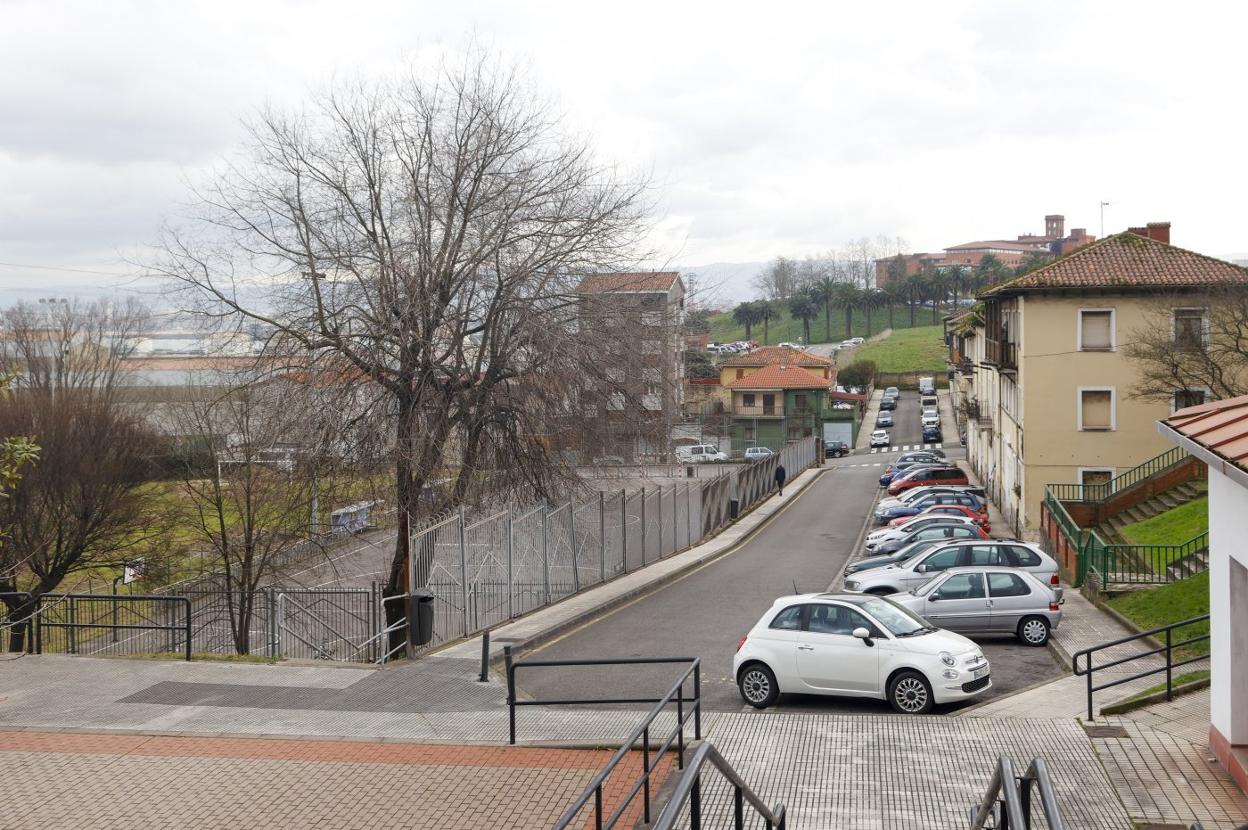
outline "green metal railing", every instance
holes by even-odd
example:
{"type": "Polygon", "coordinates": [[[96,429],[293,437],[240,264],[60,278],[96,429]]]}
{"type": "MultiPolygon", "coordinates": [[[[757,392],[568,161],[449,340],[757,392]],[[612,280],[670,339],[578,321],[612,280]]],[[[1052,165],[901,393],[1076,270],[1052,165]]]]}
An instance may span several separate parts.
{"type": "Polygon", "coordinates": [[[1194,573],[1204,570],[1204,566],[1195,559],[1195,555],[1209,548],[1208,533],[1204,532],[1183,543],[1172,545],[1133,545],[1105,544],[1094,531],[1089,531],[1084,548],[1088,569],[1096,572],[1103,582],[1108,581],[1120,584],[1164,584],[1173,580],[1170,569],[1188,559],[1187,570],[1194,573]]]}
{"type": "Polygon", "coordinates": [[[1051,486],[1046,488],[1044,499],[1044,505],[1056,522],[1061,533],[1069,544],[1078,551],[1077,562],[1076,584],[1082,584],[1086,576],[1086,565],[1087,561],[1083,554],[1083,548],[1085,531],[1073,520],[1063,503],[1054,495],[1051,486]]]}
{"type": "Polygon", "coordinates": [[[1100,484],[1048,484],[1045,491],[1052,493],[1059,501],[1090,502],[1101,502],[1138,484],[1159,473],[1179,464],[1188,458],[1189,454],[1180,447],[1176,447],[1100,484]]]}

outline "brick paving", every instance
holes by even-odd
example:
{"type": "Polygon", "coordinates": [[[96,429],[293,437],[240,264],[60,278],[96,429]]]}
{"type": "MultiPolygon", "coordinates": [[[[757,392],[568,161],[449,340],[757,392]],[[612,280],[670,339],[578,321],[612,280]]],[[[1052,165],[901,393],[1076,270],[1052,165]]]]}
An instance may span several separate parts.
{"type": "MultiPolygon", "coordinates": [[[[0,779],[5,780],[4,828],[105,828],[336,827],[543,828],[550,827],[610,757],[609,751],[344,742],[0,732],[0,779]]],[[[605,792],[607,810],[614,808],[640,768],[640,757],[630,757],[605,792]]],[[[640,803],[625,811],[625,827],[640,818],[640,803]]],[[[671,769],[670,757],[658,768],[660,778],[671,769]]]]}

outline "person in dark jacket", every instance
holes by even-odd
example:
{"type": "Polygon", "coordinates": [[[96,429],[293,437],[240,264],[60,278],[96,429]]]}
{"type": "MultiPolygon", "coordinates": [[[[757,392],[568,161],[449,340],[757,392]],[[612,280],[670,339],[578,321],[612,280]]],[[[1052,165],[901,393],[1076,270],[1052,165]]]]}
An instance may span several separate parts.
{"type": "Polygon", "coordinates": [[[783,464],[778,464],[774,474],[774,479],[779,491],[779,495],[783,496],[783,488],[786,480],[787,474],[783,464]]]}

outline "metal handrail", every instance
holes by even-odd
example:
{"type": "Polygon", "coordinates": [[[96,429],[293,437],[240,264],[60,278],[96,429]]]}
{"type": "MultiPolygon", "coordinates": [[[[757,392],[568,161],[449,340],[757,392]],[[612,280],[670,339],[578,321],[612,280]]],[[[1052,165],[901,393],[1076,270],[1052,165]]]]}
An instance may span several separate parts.
{"type": "Polygon", "coordinates": [[[1005,811],[1004,820],[997,826],[1014,830],[1028,830],[1031,826],[1031,790],[1035,787],[1040,798],[1041,807],[1049,830],[1064,830],[1064,823],[1059,810],[1055,794],[1044,760],[1040,758],[1033,758],[1023,776],[1015,776],[1011,760],[1003,755],[999,759],[988,787],[979,805],[972,809],[970,830],[982,830],[989,818],[994,818],[996,805],[1002,803],[1005,811]]]}
{"type": "Polygon", "coordinates": [[[698,830],[702,827],[701,816],[701,791],[700,778],[703,767],[709,762],[732,784],[734,794],[734,829],[744,830],[744,805],[747,801],[757,814],[763,819],[768,830],[786,830],[786,808],[782,802],[770,809],[711,743],[701,743],[693,753],[671,796],[652,826],[656,830],[669,830],[675,827],[685,804],[690,804],[689,828],[698,830]]]}
{"type": "Polygon", "coordinates": [[[1064,501],[1097,502],[1104,501],[1110,495],[1116,495],[1158,473],[1178,465],[1190,457],[1189,453],[1181,447],[1175,447],[1124,472],[1103,483],[1097,484],[1046,484],[1046,492],[1052,492],[1057,499],[1064,501]]]}
{"type": "Polygon", "coordinates": [[[1072,656],[1072,671],[1077,676],[1086,676],[1087,716],[1088,721],[1094,720],[1093,696],[1094,692],[1114,687],[1134,680],[1164,672],[1166,676],[1166,700],[1173,700],[1173,669],[1208,659],[1206,654],[1175,661],[1173,655],[1175,648],[1211,639],[1209,634],[1199,635],[1174,643],[1172,633],[1175,629],[1210,620],[1209,615],[1203,615],[1106,642],[1075,652],[1072,656]],[[1110,648],[1154,636],[1164,633],[1165,645],[1098,665],[1093,665],[1092,654],[1110,648]],[[1094,673],[1158,654],[1165,654],[1164,665],[1097,685],[1094,682],[1094,673]],[[1080,657],[1085,657],[1084,666],[1080,666],[1080,657]]]}
{"type": "Polygon", "coordinates": [[[564,812],[555,826],[555,830],[562,830],[576,823],[578,814],[593,798],[595,830],[614,827],[639,791],[643,794],[643,819],[648,825],[651,817],[651,776],[666,752],[676,743],[678,768],[684,768],[685,745],[684,726],[692,716],[696,741],[701,739],[700,659],[683,657],[652,658],[565,659],[513,661],[511,645],[504,648],[508,691],[507,696],[509,715],[509,744],[516,743],[515,710],[516,706],[656,702],[655,706],[625,740],[604,767],[596,774],[573,804],[564,812]],[[607,698],[540,700],[516,700],[515,671],[520,668],[621,665],[671,664],[688,663],[677,680],[661,698],[607,698]],[[640,740],[642,746],[643,772],[623,796],[618,806],[604,822],[603,790],[606,780],[640,740]],[[653,753],[654,759],[651,763],[650,729],[661,713],[674,702],[676,706],[676,723],[673,731],[653,753]],[[692,676],[693,698],[684,697],[684,686],[692,676]],[[684,703],[692,703],[687,712],[684,703]]]}

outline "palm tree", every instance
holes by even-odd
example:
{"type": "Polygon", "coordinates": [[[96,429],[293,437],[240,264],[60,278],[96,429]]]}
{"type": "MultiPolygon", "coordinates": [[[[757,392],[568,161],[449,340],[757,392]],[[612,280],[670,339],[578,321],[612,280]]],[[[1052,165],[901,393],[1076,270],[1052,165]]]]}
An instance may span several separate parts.
{"type": "Polygon", "coordinates": [[[811,343],[810,320],[818,318],[820,311],[820,302],[810,291],[803,291],[795,295],[789,300],[788,305],[791,317],[802,321],[806,344],[811,343]]]}
{"type": "Polygon", "coordinates": [[[756,303],[747,301],[739,304],[733,311],[733,319],[737,324],[745,326],[745,335],[747,339],[752,339],[752,326],[760,320],[759,315],[759,311],[756,303]]]}
{"type": "Polygon", "coordinates": [[[895,328],[895,324],[894,317],[896,304],[904,299],[905,293],[904,280],[891,280],[887,282],[882,290],[882,302],[887,304],[888,318],[888,325],[890,329],[895,328]]]}
{"type": "Polygon", "coordinates": [[[809,289],[810,296],[820,304],[823,310],[825,318],[825,341],[831,341],[830,316],[831,308],[834,303],[837,282],[830,275],[826,274],[816,279],[809,289]]]}
{"type": "Polygon", "coordinates": [[[926,287],[928,280],[925,272],[908,276],[904,281],[902,285],[904,295],[907,301],[909,312],[909,323],[911,327],[915,326],[915,308],[922,300],[926,292],[926,287]]]}
{"type": "Polygon", "coordinates": [[[872,334],[872,311],[883,306],[886,300],[885,292],[877,289],[867,289],[861,293],[859,304],[859,308],[864,312],[866,319],[866,331],[865,336],[869,338],[872,334]]]}
{"type": "Polygon", "coordinates": [[[769,337],[768,325],[770,320],[776,319],[777,313],[772,303],[767,300],[759,300],[752,304],[755,308],[758,316],[756,322],[762,322],[764,329],[764,345],[768,345],[769,337]]]}
{"type": "Polygon", "coordinates": [[[857,287],[850,283],[838,283],[835,293],[834,304],[845,311],[845,322],[844,337],[848,338],[853,336],[852,330],[853,326],[853,312],[859,301],[860,291],[857,287]]]}

